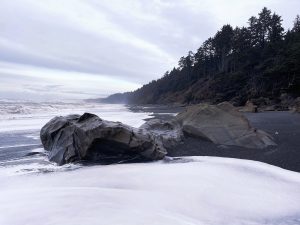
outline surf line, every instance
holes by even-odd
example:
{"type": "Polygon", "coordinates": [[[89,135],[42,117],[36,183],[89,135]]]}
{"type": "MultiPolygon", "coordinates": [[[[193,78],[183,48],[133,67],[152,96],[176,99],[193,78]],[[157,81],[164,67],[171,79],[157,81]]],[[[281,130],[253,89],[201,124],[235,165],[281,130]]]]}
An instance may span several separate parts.
{"type": "Polygon", "coordinates": [[[24,145],[20,145],[6,146],[0,146],[0,149],[9,148],[22,147],[33,146],[37,146],[41,144],[28,144],[26,145],[22,144],[24,145]]]}

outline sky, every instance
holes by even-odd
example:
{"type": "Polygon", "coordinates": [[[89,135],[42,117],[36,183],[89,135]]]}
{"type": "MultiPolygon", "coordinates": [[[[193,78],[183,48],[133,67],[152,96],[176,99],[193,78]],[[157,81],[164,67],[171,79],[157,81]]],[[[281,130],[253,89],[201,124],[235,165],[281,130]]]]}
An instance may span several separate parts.
{"type": "Polygon", "coordinates": [[[292,27],[294,18],[300,13],[300,0],[294,0],[125,0],[0,0],[0,99],[17,99],[41,101],[72,99],[80,99],[104,97],[117,92],[132,91],[151,80],[159,78],[167,71],[177,65],[178,59],[190,50],[196,51],[204,40],[213,35],[223,24],[231,24],[233,27],[247,25],[247,21],[252,15],[256,15],[265,6],[283,17],[283,24],[286,29],[292,27]]]}

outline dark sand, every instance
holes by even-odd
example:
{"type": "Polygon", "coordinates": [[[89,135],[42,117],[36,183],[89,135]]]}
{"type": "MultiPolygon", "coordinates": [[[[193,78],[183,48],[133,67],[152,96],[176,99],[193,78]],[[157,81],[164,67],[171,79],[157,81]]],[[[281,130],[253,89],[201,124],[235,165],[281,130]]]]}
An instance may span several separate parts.
{"type": "MultiPolygon", "coordinates": [[[[173,157],[188,156],[209,156],[226,157],[252,160],[264,162],[290,170],[300,172],[300,114],[286,111],[280,112],[271,112],[249,113],[244,113],[249,120],[253,127],[266,131],[273,136],[277,146],[264,149],[250,149],[233,146],[225,146],[217,145],[211,142],[190,137],[186,138],[184,142],[172,149],[168,150],[168,155],[173,157]]],[[[153,112],[156,118],[167,119],[171,119],[172,116],[162,116],[155,113],[168,112],[180,112],[184,107],[173,107],[168,111],[166,106],[161,107],[159,106],[153,106],[144,111],[149,111],[153,112]]]]}

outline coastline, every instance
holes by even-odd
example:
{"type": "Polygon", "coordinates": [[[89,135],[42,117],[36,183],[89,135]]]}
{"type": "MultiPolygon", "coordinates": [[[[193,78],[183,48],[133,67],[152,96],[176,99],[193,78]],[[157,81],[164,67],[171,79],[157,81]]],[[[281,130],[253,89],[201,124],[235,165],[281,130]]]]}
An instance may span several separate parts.
{"type": "MultiPolygon", "coordinates": [[[[156,224],[209,224],[214,225],[225,224],[273,224],[298,224],[299,220],[299,173],[262,163],[253,160],[239,160],[236,155],[230,156],[225,154],[232,154],[243,153],[243,159],[246,152],[255,152],[248,149],[224,148],[202,140],[196,142],[189,138],[186,145],[180,145],[168,154],[180,155],[174,158],[167,157],[163,160],[140,163],[131,163],[103,165],[72,163],[60,166],[49,161],[43,148],[38,148],[30,145],[40,143],[39,137],[29,131],[24,133],[20,132],[0,132],[3,147],[0,152],[7,156],[0,161],[1,199],[0,210],[7,212],[0,216],[1,224],[26,224],[33,221],[37,224],[45,222],[44,218],[48,218],[48,224],[54,224],[58,221],[62,224],[96,224],[100,221],[109,224],[143,224],[150,217],[155,217],[156,224]],[[10,145],[27,143],[28,147],[14,147],[10,145]],[[201,156],[183,157],[185,155],[202,155],[201,156]],[[186,149],[185,153],[175,152],[186,149]],[[74,214],[79,208],[81,213],[74,214]],[[21,143],[14,143],[17,139],[21,143]],[[8,151],[13,155],[6,155],[8,151]],[[133,211],[137,213],[132,216],[133,211]]],[[[299,114],[277,113],[248,113],[247,116],[254,125],[262,127],[271,133],[274,126],[274,121],[280,120],[275,125],[276,129],[280,127],[279,134],[274,138],[282,143],[279,147],[286,147],[287,141],[294,150],[298,140],[290,134],[298,135],[299,114]],[[297,121],[293,132],[289,128],[291,121],[297,121]]],[[[137,126],[150,118],[172,119],[178,110],[182,111],[183,107],[168,109],[168,106],[143,106],[135,107],[138,113],[133,113],[123,106],[114,106],[113,110],[107,111],[107,107],[101,107],[105,111],[98,111],[99,116],[110,117],[113,122],[120,118],[126,123],[130,123],[137,126]],[[148,112],[143,114],[142,109],[148,112]]],[[[284,153],[285,158],[290,154],[284,153]]],[[[153,223],[152,219],[149,224],[153,223]]]]}
{"type": "MultiPolygon", "coordinates": [[[[276,147],[269,147],[265,149],[250,149],[234,146],[227,146],[217,145],[211,142],[191,137],[187,137],[184,144],[180,144],[173,148],[168,150],[168,156],[174,157],[191,156],[211,156],[229,158],[245,159],[263,162],[290,170],[300,172],[300,165],[299,161],[300,157],[300,114],[289,111],[269,111],[271,112],[243,113],[254,127],[265,131],[273,136],[277,145],[276,147]]],[[[42,147],[39,138],[39,130],[25,130],[27,131],[1,132],[1,150],[0,159],[4,162],[10,158],[19,157],[23,158],[32,153],[32,149],[42,147]]],[[[171,120],[178,113],[185,109],[185,105],[128,105],[124,108],[123,117],[126,115],[123,119],[126,124],[138,126],[144,121],[154,119],[171,120]],[[135,122],[137,115],[140,119],[140,123],[135,122]]],[[[106,109],[102,112],[99,111],[99,116],[115,122],[115,117],[119,117],[120,109],[116,105],[114,113],[109,113],[106,109]]],[[[31,118],[27,120],[30,121],[35,118],[31,118]]],[[[21,119],[22,127],[24,125],[21,119]]],[[[89,112],[89,109],[84,110],[89,112]]]]}
{"type": "MultiPolygon", "coordinates": [[[[189,156],[210,156],[232,158],[252,160],[266,163],[286,169],[298,172],[300,172],[300,114],[290,111],[268,111],[266,112],[251,113],[245,112],[243,113],[250,122],[252,126],[267,132],[272,136],[277,144],[277,146],[264,149],[251,149],[234,146],[217,145],[211,142],[190,137],[186,138],[184,144],[180,144],[172,149],[168,150],[168,156],[174,157],[189,156]]],[[[178,113],[185,109],[183,105],[143,105],[141,106],[127,106],[130,110],[135,111],[151,112],[154,119],[170,120],[178,113]]]]}

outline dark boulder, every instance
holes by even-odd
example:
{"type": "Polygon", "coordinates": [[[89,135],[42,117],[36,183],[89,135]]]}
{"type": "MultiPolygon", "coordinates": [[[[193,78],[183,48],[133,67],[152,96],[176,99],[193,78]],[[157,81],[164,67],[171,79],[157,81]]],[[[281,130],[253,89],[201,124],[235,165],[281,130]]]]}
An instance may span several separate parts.
{"type": "Polygon", "coordinates": [[[61,117],[55,117],[44,126],[41,130],[40,137],[45,150],[49,151],[49,160],[57,163],[61,165],[66,163],[84,160],[105,164],[128,161],[133,162],[156,160],[162,159],[167,153],[163,145],[160,137],[153,134],[142,129],[136,129],[118,122],[105,121],[92,114],[86,113],[82,115],[72,115],[61,117]]]}
{"type": "Polygon", "coordinates": [[[249,148],[255,148],[260,149],[276,145],[270,135],[263,131],[253,128],[246,117],[233,106],[230,103],[224,102],[217,105],[200,104],[187,107],[186,110],[178,114],[175,118],[182,126],[184,133],[191,136],[204,139],[220,145],[231,145],[249,148]]]}

